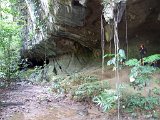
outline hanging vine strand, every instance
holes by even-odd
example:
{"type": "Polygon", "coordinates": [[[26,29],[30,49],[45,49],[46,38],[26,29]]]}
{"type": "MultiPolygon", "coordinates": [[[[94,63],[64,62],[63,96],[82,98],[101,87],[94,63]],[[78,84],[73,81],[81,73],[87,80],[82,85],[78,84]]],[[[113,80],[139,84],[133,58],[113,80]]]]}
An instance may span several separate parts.
{"type": "MultiPolygon", "coordinates": [[[[118,29],[118,24],[121,20],[123,13],[126,7],[126,1],[124,0],[115,0],[107,1],[109,0],[104,0],[102,4],[104,5],[104,16],[107,23],[108,21],[108,24],[111,24],[113,22],[114,38],[115,59],[116,59],[115,67],[115,71],[116,85],[116,90],[118,98],[117,101],[117,119],[119,120],[120,118],[120,92],[119,88],[120,84],[119,73],[119,65],[118,54],[120,43],[119,44],[118,29]]],[[[127,54],[128,52],[128,48],[127,33],[126,33],[126,37],[127,49],[127,54]]],[[[126,23],[126,32],[127,32],[127,21],[126,23]]],[[[101,41],[103,40],[103,36],[101,36],[101,41]]],[[[104,49],[103,47],[102,45],[102,49],[104,49]]],[[[103,65],[103,61],[102,59],[102,63],[103,65]]],[[[103,53],[102,54],[103,56],[103,53]]]]}
{"type": "Polygon", "coordinates": [[[101,41],[102,55],[102,77],[103,79],[104,69],[104,32],[103,19],[103,13],[101,16],[101,41]]]}

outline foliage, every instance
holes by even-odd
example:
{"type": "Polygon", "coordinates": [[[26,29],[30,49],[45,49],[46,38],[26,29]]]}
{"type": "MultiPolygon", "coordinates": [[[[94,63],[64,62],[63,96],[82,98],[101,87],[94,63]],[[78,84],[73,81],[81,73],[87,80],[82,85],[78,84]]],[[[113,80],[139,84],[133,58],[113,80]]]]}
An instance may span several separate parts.
{"type": "Polygon", "coordinates": [[[52,86],[52,90],[57,93],[60,94],[65,92],[66,93],[70,93],[72,97],[72,99],[76,100],[77,101],[92,100],[93,97],[97,95],[102,91],[109,88],[109,84],[107,80],[99,81],[97,77],[93,76],[88,76],[79,74],[75,74],[75,75],[67,77],[67,78],[58,79],[54,80],[52,86]]]}
{"type": "Polygon", "coordinates": [[[18,13],[17,12],[14,5],[16,1],[14,0],[4,0],[6,1],[1,1],[1,11],[0,28],[0,59],[1,67],[0,71],[1,75],[0,78],[6,81],[8,85],[9,83],[10,85],[11,80],[15,79],[19,75],[18,72],[18,64],[20,57],[20,50],[21,42],[19,34],[20,32],[21,27],[19,26],[17,21],[16,21],[18,13]]]}
{"type": "Polygon", "coordinates": [[[66,92],[65,91],[63,88],[60,84],[58,80],[55,80],[52,84],[52,88],[53,92],[55,92],[59,94],[66,92]]]}
{"type": "Polygon", "coordinates": [[[81,84],[94,82],[99,81],[97,80],[99,79],[94,76],[88,76],[76,74],[74,75],[69,77],[65,79],[60,83],[63,87],[67,89],[73,86],[81,85],[81,84]]]}
{"type": "Polygon", "coordinates": [[[118,97],[115,91],[113,90],[106,90],[102,92],[97,96],[96,95],[93,99],[93,102],[97,103],[97,106],[98,104],[101,108],[102,106],[103,111],[105,111],[110,110],[110,109],[115,107],[117,99],[118,99],[118,97]]]}
{"type": "Polygon", "coordinates": [[[143,96],[139,93],[131,95],[130,95],[125,98],[126,99],[121,100],[122,103],[121,103],[123,107],[131,112],[138,112],[139,110],[142,111],[149,110],[153,110],[158,106],[160,106],[160,99],[156,97],[150,96],[145,97],[143,96]]]}
{"type": "Polygon", "coordinates": [[[135,78],[135,81],[132,82],[131,85],[132,86],[135,88],[141,89],[146,86],[148,86],[146,85],[150,82],[152,73],[156,70],[154,67],[150,66],[146,66],[136,65],[138,66],[133,66],[135,67],[131,68],[130,78],[131,77],[135,78]]]}
{"type": "Polygon", "coordinates": [[[126,61],[125,65],[131,66],[135,66],[139,65],[139,61],[136,59],[131,59],[127,61],[126,61]]]}
{"type": "Polygon", "coordinates": [[[155,87],[155,88],[152,89],[152,92],[156,95],[160,95],[160,88],[155,87]]]}
{"type": "MultiPolygon", "coordinates": [[[[159,96],[160,92],[159,93],[159,88],[155,88],[151,90],[149,90],[148,95],[149,96],[143,96],[142,93],[141,95],[139,90],[138,92],[138,93],[130,95],[124,96],[126,97],[121,98],[121,103],[123,107],[123,109],[131,112],[131,113],[135,112],[144,111],[151,111],[153,115],[155,114],[154,110],[155,111],[157,107],[160,107],[160,100],[159,96]]],[[[125,64],[129,66],[132,66],[130,75],[128,75],[136,80],[132,81],[130,85],[137,89],[140,90],[146,86],[151,82],[151,79],[153,74],[156,70],[156,68],[150,65],[152,64],[152,63],[160,59],[159,53],[154,55],[149,56],[143,59],[146,65],[143,66],[139,64],[142,63],[136,59],[132,59],[126,62],[125,64]]]]}
{"type": "Polygon", "coordinates": [[[131,86],[133,86],[135,88],[142,89],[144,87],[150,82],[152,73],[156,70],[156,68],[149,65],[151,64],[148,63],[151,63],[156,60],[159,60],[160,59],[160,55],[158,54],[154,54],[156,55],[152,55],[148,57],[144,58],[144,62],[147,62],[148,64],[144,66],[140,65],[141,62],[136,59],[132,59],[126,62],[125,64],[129,66],[134,66],[131,68],[131,72],[129,76],[135,79],[132,83],[131,81],[131,86]]]}
{"type": "Polygon", "coordinates": [[[42,66],[35,66],[34,69],[27,69],[28,65],[27,63],[24,63],[22,67],[22,70],[18,73],[20,73],[19,76],[20,74],[20,78],[26,79],[30,79],[32,82],[36,82],[35,78],[33,81],[32,79],[37,77],[42,71],[42,66]]]}
{"type": "Polygon", "coordinates": [[[144,58],[144,62],[148,63],[152,63],[158,60],[160,60],[160,54],[155,54],[144,58]]]}
{"type": "Polygon", "coordinates": [[[56,78],[54,79],[56,80],[52,81],[51,91],[57,93],[57,94],[61,94],[65,92],[65,90],[63,86],[62,87],[61,82],[66,78],[64,77],[60,76],[56,78]]]}
{"type": "Polygon", "coordinates": [[[86,100],[90,100],[95,96],[99,94],[101,94],[99,93],[105,89],[109,89],[110,88],[109,85],[108,81],[104,80],[102,81],[98,81],[89,83],[85,83],[81,85],[77,86],[75,86],[75,87],[72,91],[72,96],[74,100],[81,101],[86,100]]]}
{"type": "Polygon", "coordinates": [[[118,91],[111,89],[108,90],[104,89],[104,90],[99,93],[101,94],[99,94],[92,99],[93,101],[94,102],[98,105],[104,110],[102,111],[108,111],[112,109],[115,109],[117,106],[116,101],[117,103],[118,97],[120,97],[118,98],[122,97],[124,92],[122,91],[126,90],[126,87],[128,87],[124,84],[119,84],[117,89],[118,91]]]}
{"type": "Polygon", "coordinates": [[[116,55],[114,54],[106,54],[102,57],[106,58],[104,57],[114,57],[116,55]]]}
{"type": "MultiPolygon", "coordinates": [[[[84,100],[85,98],[89,98],[94,95],[92,94],[97,92],[95,91],[99,92],[97,91],[101,90],[100,84],[101,84],[97,77],[93,76],[84,76],[86,75],[82,76],[81,74],[74,74],[74,75],[63,78],[63,77],[55,79],[52,83],[52,91],[56,92],[56,93],[60,94],[65,92],[66,93],[70,93],[72,94],[72,98],[75,100],[80,101],[84,100]]],[[[106,86],[107,88],[108,84],[105,82],[104,82],[106,86]]],[[[102,86],[103,88],[103,85],[102,86]]]]}

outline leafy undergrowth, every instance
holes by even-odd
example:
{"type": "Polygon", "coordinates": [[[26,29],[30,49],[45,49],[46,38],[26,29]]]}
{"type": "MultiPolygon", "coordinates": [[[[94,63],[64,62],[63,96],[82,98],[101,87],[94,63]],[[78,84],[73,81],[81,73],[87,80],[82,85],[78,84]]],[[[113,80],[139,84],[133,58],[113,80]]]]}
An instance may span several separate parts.
{"type": "Polygon", "coordinates": [[[157,68],[157,60],[160,60],[160,54],[157,54],[149,56],[145,58],[144,57],[144,61],[145,65],[140,65],[140,61],[133,59],[126,62],[126,65],[130,66],[134,66],[131,69],[130,75],[129,75],[132,80],[131,80],[129,85],[135,89],[136,92],[136,90],[139,91],[135,94],[124,95],[126,96],[124,97],[123,95],[126,94],[126,91],[122,91],[125,93],[123,93],[121,99],[121,103],[123,107],[122,110],[125,111],[132,113],[143,113],[148,115],[153,118],[160,118],[158,112],[160,109],[160,87],[159,83],[160,79],[159,74],[159,68],[157,68]],[[154,77],[157,75],[158,75],[158,77],[154,77]],[[145,92],[145,93],[142,92],[146,91],[145,92]]]}
{"type": "Polygon", "coordinates": [[[77,86],[73,89],[72,88],[72,92],[71,95],[72,93],[72,98],[77,101],[82,101],[86,100],[89,101],[95,96],[99,95],[101,91],[106,90],[104,89],[108,89],[110,88],[108,83],[109,82],[105,80],[103,81],[97,81],[95,82],[82,84],[77,86]]]}
{"type": "Polygon", "coordinates": [[[52,88],[54,92],[61,93],[65,93],[70,94],[72,99],[76,101],[87,101],[95,103],[99,106],[101,107],[104,112],[109,112],[116,111],[118,107],[118,99],[120,103],[120,112],[127,114],[129,114],[134,117],[136,117],[141,114],[142,114],[147,117],[144,118],[152,118],[159,119],[160,117],[158,113],[159,113],[160,109],[160,79],[159,75],[160,71],[157,67],[150,66],[150,62],[154,62],[154,61],[159,59],[159,55],[153,55],[150,57],[145,58],[145,61],[149,62],[148,63],[148,64],[144,66],[140,65],[140,62],[136,59],[129,60],[126,64],[131,70],[130,74],[127,76],[133,79],[133,81],[126,81],[122,84],[119,84],[117,91],[113,86],[112,87],[110,82],[115,82],[114,81],[115,77],[111,80],[107,80],[107,78],[101,80],[93,75],[85,74],[77,74],[59,79],[56,79],[53,83],[53,84],[52,88]]]}
{"type": "Polygon", "coordinates": [[[72,76],[71,76],[64,79],[56,79],[53,83],[52,87],[53,91],[59,93],[59,94],[62,93],[66,93],[71,94],[71,98],[76,101],[91,101],[93,97],[99,94],[101,94],[99,93],[105,89],[110,89],[109,84],[107,80],[100,81],[99,79],[94,76],[76,75],[72,76]]]}
{"type": "MultiPolygon", "coordinates": [[[[93,76],[77,74],[76,75],[57,79],[53,82],[52,89],[52,90],[58,94],[64,93],[69,94],[71,95],[71,99],[72,99],[79,102],[86,101],[92,102],[96,104],[101,107],[104,112],[109,112],[116,111],[117,109],[118,103],[117,105],[118,95],[116,91],[116,90],[111,87],[109,81],[107,80],[99,80],[97,77],[93,76]]],[[[160,109],[160,89],[159,84],[160,80],[158,79],[152,80],[155,78],[153,77],[156,73],[157,76],[159,74],[159,70],[157,68],[154,75],[154,73],[148,74],[150,77],[148,84],[144,85],[146,81],[146,80],[139,83],[139,85],[135,86],[134,87],[135,83],[127,81],[129,82],[120,85],[119,88],[120,92],[119,96],[120,100],[120,111],[125,114],[128,114],[134,117],[138,117],[139,113],[143,114],[144,116],[153,118],[157,119],[160,117],[157,111],[159,111],[160,109]],[[131,87],[135,92],[130,91],[131,87]],[[153,87],[150,85],[154,84],[154,86],[153,87]]]]}

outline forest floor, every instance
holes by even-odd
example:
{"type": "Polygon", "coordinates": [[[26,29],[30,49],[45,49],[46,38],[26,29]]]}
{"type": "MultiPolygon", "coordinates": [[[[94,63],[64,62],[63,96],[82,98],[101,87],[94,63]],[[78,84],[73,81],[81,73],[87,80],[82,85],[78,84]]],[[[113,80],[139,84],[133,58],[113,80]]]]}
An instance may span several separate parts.
{"type": "MultiPolygon", "coordinates": [[[[23,81],[16,83],[16,84],[9,88],[4,89],[0,89],[0,120],[117,120],[117,112],[115,111],[110,112],[112,113],[105,113],[95,105],[81,102],[77,102],[70,100],[68,96],[63,94],[58,96],[54,93],[49,90],[50,86],[49,84],[41,85],[33,84],[23,81]]],[[[107,78],[110,82],[111,85],[115,86],[116,79],[114,77],[114,72],[108,70],[105,71],[103,78],[103,79],[107,78]]],[[[129,75],[129,68],[125,69],[120,72],[120,76],[121,82],[129,82],[128,73],[129,75]]],[[[93,69],[92,67],[92,70],[83,71],[87,74],[95,75],[96,76],[101,77],[100,73],[101,69],[93,69]]],[[[119,120],[135,120],[135,118],[132,118],[127,115],[129,114],[121,114],[121,119],[119,120]]],[[[137,120],[145,120],[142,116],[141,118],[137,118],[137,120]]]]}
{"type": "Polygon", "coordinates": [[[1,102],[0,113],[0,120],[108,120],[108,115],[98,110],[98,108],[92,105],[89,105],[72,101],[69,99],[64,95],[57,97],[53,94],[54,93],[49,92],[48,87],[50,86],[46,86],[34,85],[30,84],[21,82],[22,83],[17,83],[17,85],[11,88],[7,89],[0,90],[0,98],[1,102]]]}

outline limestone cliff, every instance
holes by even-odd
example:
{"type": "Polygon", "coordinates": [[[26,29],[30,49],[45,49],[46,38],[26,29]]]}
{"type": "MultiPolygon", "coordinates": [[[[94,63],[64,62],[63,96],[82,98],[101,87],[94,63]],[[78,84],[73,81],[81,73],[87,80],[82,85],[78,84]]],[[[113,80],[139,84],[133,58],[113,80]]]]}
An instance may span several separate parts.
{"type": "MultiPolygon", "coordinates": [[[[79,57],[85,53],[87,54],[83,56],[88,56],[94,51],[98,55],[100,54],[101,42],[101,23],[100,19],[103,7],[100,0],[46,0],[22,0],[23,6],[21,9],[23,15],[25,16],[24,19],[26,22],[26,27],[24,27],[23,32],[24,36],[23,41],[23,45],[22,56],[27,57],[31,59],[40,59],[44,60],[45,56],[48,60],[49,59],[57,57],[58,59],[62,56],[66,56],[67,55],[72,56],[73,54],[79,57]]],[[[158,46],[160,35],[159,33],[160,29],[160,7],[159,9],[160,1],[158,0],[128,0],[126,9],[127,13],[123,15],[122,19],[118,26],[119,30],[119,34],[120,42],[121,46],[125,46],[126,23],[127,21],[127,28],[129,48],[130,53],[133,52],[137,53],[137,47],[140,43],[144,43],[149,49],[150,53],[160,52],[160,49],[151,49],[153,48],[157,48],[158,46]]],[[[131,54],[130,58],[131,57],[137,57],[136,54],[131,54]]],[[[80,58],[76,58],[77,61],[80,58]]]]}
{"type": "Polygon", "coordinates": [[[45,51],[47,51],[47,57],[51,57],[77,51],[78,47],[86,48],[92,50],[96,48],[100,48],[100,23],[99,19],[101,14],[102,8],[102,7],[99,1],[95,0],[90,1],[80,0],[80,2],[76,3],[74,3],[70,0],[34,0],[25,0],[26,6],[25,13],[27,13],[26,20],[25,20],[27,25],[24,29],[25,33],[23,48],[23,55],[27,57],[37,57],[44,56],[45,51]]]}

